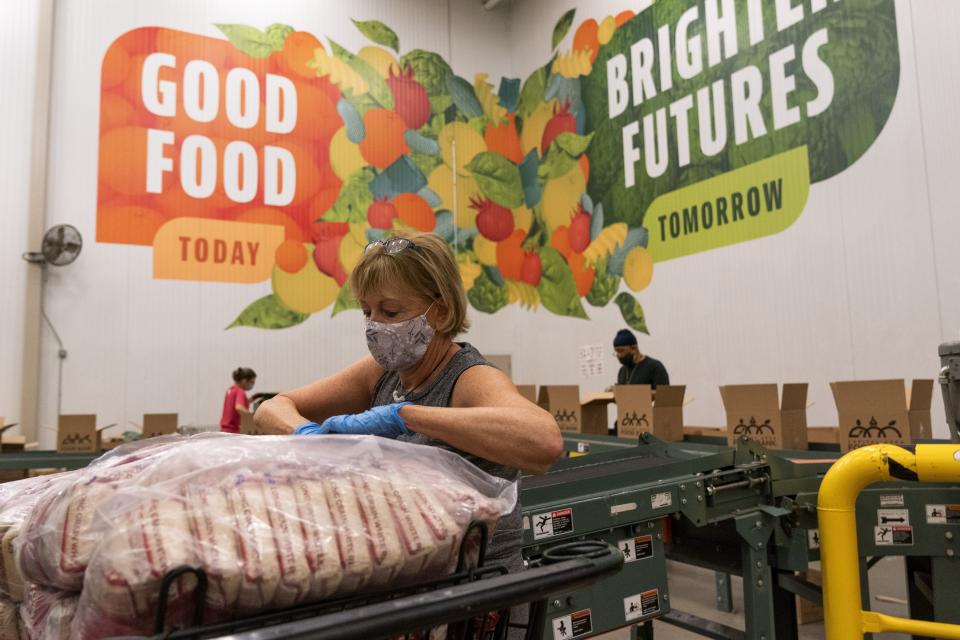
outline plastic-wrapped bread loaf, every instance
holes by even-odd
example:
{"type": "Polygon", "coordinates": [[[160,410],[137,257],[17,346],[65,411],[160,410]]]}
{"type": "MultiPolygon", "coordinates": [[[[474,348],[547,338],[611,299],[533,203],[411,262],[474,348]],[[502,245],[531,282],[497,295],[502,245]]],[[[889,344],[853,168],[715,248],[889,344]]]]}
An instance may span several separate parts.
{"type": "Polygon", "coordinates": [[[304,551],[310,574],[310,588],[308,599],[316,601],[332,596],[340,587],[343,577],[340,552],[338,547],[334,521],[328,502],[323,480],[296,478],[291,483],[297,503],[297,515],[303,529],[305,546],[304,551]]]}
{"type": "Polygon", "coordinates": [[[4,490],[0,499],[0,595],[17,602],[23,600],[24,582],[17,559],[19,538],[24,529],[24,524],[34,508],[44,495],[66,480],[66,474],[55,474],[3,484],[4,490]]]}
{"type": "MultiPolygon", "coordinates": [[[[149,496],[118,515],[113,529],[105,537],[91,559],[91,567],[85,578],[84,589],[108,616],[122,618],[136,618],[150,615],[155,609],[161,580],[171,570],[184,565],[195,565],[197,560],[193,534],[189,526],[184,500],[176,497],[149,496]]],[[[178,587],[188,591],[194,579],[183,579],[178,587]]]]}
{"type": "Polygon", "coordinates": [[[77,610],[78,594],[47,589],[28,583],[25,589],[24,598],[19,610],[21,630],[21,635],[32,640],[62,640],[69,637],[71,624],[77,610]]]}
{"type": "Polygon", "coordinates": [[[20,628],[17,603],[5,598],[0,598],[0,640],[20,640],[20,628]]]}
{"type": "Polygon", "coordinates": [[[49,491],[30,517],[38,530],[22,544],[19,565],[46,586],[83,587],[69,637],[78,639],[150,634],[157,611],[160,583],[168,572],[182,565],[199,566],[209,577],[205,601],[198,604],[197,579],[188,573],[174,582],[168,594],[167,624],[188,625],[196,605],[205,606],[208,621],[254,614],[265,610],[391,588],[453,571],[467,527],[476,520],[494,526],[499,516],[510,512],[516,501],[516,486],[483,473],[448,451],[371,437],[329,436],[310,438],[203,434],[139,452],[135,461],[118,464],[91,469],[51,497],[49,491]]]}
{"type": "Polygon", "coordinates": [[[275,609],[289,607],[301,602],[308,596],[311,587],[310,570],[306,555],[306,544],[303,529],[300,525],[299,510],[294,490],[289,479],[281,476],[267,475],[261,485],[267,507],[268,523],[272,531],[279,571],[279,579],[272,605],[275,609]]]}
{"type": "Polygon", "coordinates": [[[242,611],[253,611],[260,610],[272,603],[280,580],[280,570],[277,551],[269,519],[261,478],[239,477],[227,491],[235,523],[242,564],[239,568],[241,580],[237,607],[242,611]]]}
{"type": "Polygon", "coordinates": [[[340,591],[349,593],[358,591],[366,586],[373,572],[373,562],[366,538],[362,516],[349,479],[347,476],[332,475],[322,480],[332,515],[341,565],[340,591]]]}
{"type": "Polygon", "coordinates": [[[205,481],[188,487],[186,491],[190,529],[193,535],[198,559],[208,575],[207,605],[216,610],[230,610],[236,603],[240,592],[241,574],[236,569],[241,563],[240,551],[234,523],[233,513],[224,487],[217,484],[207,487],[205,481]]]}

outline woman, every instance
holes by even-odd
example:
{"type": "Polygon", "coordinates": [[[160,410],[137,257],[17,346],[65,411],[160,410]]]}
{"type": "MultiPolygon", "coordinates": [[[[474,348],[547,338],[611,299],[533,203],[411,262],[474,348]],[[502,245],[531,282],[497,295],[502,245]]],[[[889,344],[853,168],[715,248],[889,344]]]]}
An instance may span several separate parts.
{"type": "Polygon", "coordinates": [[[234,385],[229,388],[225,395],[220,425],[221,432],[238,433],[241,419],[240,412],[249,410],[249,402],[246,392],[252,389],[256,380],[256,374],[251,368],[239,367],[232,374],[234,385]]]}
{"type": "MultiPolygon", "coordinates": [[[[551,414],[520,396],[508,377],[488,363],[472,345],[452,341],[467,328],[466,298],[456,261],[447,243],[434,234],[399,234],[388,240],[370,243],[351,274],[350,286],[366,317],[366,339],[371,354],[338,373],[264,402],[255,415],[256,423],[267,433],[327,433],[372,434],[452,450],[492,475],[516,481],[522,471],[542,474],[562,454],[562,437],[551,414]]],[[[519,504],[510,515],[502,519],[487,550],[487,563],[503,565],[513,572],[521,568],[522,523],[519,504]]]]}

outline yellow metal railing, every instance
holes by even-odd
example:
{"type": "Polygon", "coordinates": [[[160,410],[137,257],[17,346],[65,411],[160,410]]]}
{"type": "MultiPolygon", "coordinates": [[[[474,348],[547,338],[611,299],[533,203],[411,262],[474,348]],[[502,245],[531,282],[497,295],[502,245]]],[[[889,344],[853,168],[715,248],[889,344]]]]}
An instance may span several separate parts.
{"type": "Polygon", "coordinates": [[[824,477],[818,496],[818,509],[826,638],[830,640],[862,639],[864,633],[888,631],[960,640],[960,625],[955,625],[899,618],[862,610],[855,507],[858,494],[871,483],[894,480],[914,480],[922,482],[960,482],[960,444],[928,444],[917,445],[915,454],[894,445],[873,445],[851,451],[838,460],[824,477]]]}

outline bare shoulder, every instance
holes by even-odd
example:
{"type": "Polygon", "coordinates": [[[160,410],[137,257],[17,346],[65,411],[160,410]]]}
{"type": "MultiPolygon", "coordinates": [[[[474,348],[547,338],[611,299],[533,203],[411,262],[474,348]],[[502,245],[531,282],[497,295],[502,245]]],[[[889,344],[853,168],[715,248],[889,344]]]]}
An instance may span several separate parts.
{"type": "Polygon", "coordinates": [[[530,404],[521,396],[512,382],[502,371],[490,365],[477,364],[464,371],[459,377],[456,383],[451,400],[451,406],[455,407],[508,406],[518,406],[518,404],[530,404]]]}

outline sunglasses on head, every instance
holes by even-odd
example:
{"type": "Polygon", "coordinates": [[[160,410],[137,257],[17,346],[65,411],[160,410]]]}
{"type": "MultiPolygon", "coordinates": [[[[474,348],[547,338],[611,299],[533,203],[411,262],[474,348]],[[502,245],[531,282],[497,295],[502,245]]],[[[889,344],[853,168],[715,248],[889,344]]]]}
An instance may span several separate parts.
{"type": "Polygon", "coordinates": [[[420,248],[412,241],[406,238],[399,237],[396,237],[385,240],[375,240],[368,243],[364,250],[364,254],[370,251],[375,247],[379,246],[383,247],[383,252],[389,255],[399,254],[411,249],[420,252],[420,248]]]}

